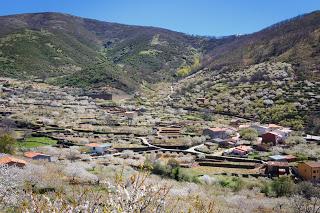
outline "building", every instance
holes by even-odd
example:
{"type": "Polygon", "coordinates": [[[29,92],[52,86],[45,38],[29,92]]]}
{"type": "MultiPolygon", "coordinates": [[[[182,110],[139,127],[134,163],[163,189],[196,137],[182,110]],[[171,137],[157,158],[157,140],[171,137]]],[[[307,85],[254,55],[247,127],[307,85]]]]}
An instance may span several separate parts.
{"type": "Polygon", "coordinates": [[[230,128],[222,128],[216,127],[218,128],[210,128],[203,130],[203,135],[207,135],[211,138],[214,139],[218,138],[222,139],[226,139],[230,137],[234,132],[234,130],[230,128]]]}
{"type": "Polygon", "coordinates": [[[24,167],[26,165],[26,161],[19,159],[9,155],[4,154],[0,154],[0,165],[15,166],[20,167],[24,167]]]}
{"type": "Polygon", "coordinates": [[[301,177],[305,180],[314,181],[320,181],[320,162],[303,162],[298,164],[298,172],[301,177]]]}
{"type": "Polygon", "coordinates": [[[50,155],[46,155],[41,153],[35,152],[33,152],[29,151],[31,152],[26,152],[25,151],[24,156],[33,160],[46,160],[50,162],[51,162],[51,157],[50,155]]]}
{"type": "Polygon", "coordinates": [[[232,155],[233,154],[241,156],[244,156],[250,153],[253,149],[249,146],[246,146],[243,145],[235,147],[232,151],[232,155]]]}
{"type": "Polygon", "coordinates": [[[283,175],[287,174],[288,176],[290,173],[290,171],[288,162],[281,162],[273,161],[269,161],[266,166],[265,173],[266,174],[273,177],[276,176],[283,175]]]}
{"type": "Polygon", "coordinates": [[[268,132],[261,135],[262,139],[262,143],[272,143],[274,145],[278,145],[276,144],[283,143],[284,141],[284,137],[280,134],[274,131],[272,132],[268,132]]]}
{"type": "Polygon", "coordinates": [[[111,146],[111,144],[105,143],[101,144],[95,143],[91,143],[84,145],[90,148],[91,153],[96,154],[104,154],[108,152],[108,150],[111,146]]]}
{"type": "Polygon", "coordinates": [[[296,161],[297,158],[295,156],[291,155],[272,155],[274,156],[269,156],[269,158],[271,161],[286,162],[292,162],[296,161]]]}

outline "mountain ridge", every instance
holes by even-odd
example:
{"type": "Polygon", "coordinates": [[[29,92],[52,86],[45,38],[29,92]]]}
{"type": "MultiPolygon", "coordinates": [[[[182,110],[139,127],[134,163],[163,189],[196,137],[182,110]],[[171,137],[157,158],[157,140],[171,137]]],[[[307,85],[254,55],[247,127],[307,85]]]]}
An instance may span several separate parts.
{"type": "Polygon", "coordinates": [[[52,12],[34,13],[0,16],[0,44],[2,48],[0,55],[0,75],[5,76],[23,78],[40,78],[52,83],[71,86],[88,87],[111,86],[125,90],[132,91],[136,90],[142,82],[155,83],[161,81],[173,81],[207,67],[209,71],[225,67],[232,69],[241,69],[245,66],[271,61],[292,63],[299,78],[319,78],[319,46],[317,42],[320,37],[320,10],[306,14],[274,24],[257,32],[240,36],[230,35],[222,38],[195,36],[162,28],[114,23],[79,17],[74,15],[52,12]]]}

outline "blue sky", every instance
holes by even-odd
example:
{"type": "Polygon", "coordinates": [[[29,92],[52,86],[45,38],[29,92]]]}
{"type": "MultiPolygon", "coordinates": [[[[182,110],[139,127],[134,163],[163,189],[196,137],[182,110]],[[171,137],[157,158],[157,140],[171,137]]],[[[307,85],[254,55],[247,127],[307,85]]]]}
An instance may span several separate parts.
{"type": "Polygon", "coordinates": [[[0,15],[5,15],[22,13],[41,12],[51,11],[52,12],[62,12],[84,17],[92,18],[107,21],[129,24],[160,27],[191,34],[220,36],[234,34],[242,34],[254,32],[275,23],[301,14],[306,13],[320,9],[320,0],[119,0],[0,0],[0,15]]]}

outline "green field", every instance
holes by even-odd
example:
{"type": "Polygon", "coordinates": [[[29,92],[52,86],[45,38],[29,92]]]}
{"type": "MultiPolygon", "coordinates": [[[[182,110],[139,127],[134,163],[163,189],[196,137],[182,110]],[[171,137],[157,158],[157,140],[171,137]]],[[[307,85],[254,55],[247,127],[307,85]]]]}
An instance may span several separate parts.
{"type": "Polygon", "coordinates": [[[22,141],[17,142],[16,146],[19,148],[33,148],[42,146],[55,145],[57,142],[58,141],[47,137],[29,137],[22,141]]]}

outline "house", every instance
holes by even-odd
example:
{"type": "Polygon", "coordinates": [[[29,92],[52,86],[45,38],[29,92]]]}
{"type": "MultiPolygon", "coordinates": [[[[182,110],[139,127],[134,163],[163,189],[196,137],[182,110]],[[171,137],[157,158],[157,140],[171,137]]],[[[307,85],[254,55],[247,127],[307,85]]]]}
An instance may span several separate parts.
{"type": "Polygon", "coordinates": [[[25,151],[24,156],[33,160],[49,160],[47,161],[51,162],[51,157],[50,155],[46,155],[41,153],[35,152],[33,152],[29,151],[31,152],[26,152],[25,151]]]}
{"type": "Polygon", "coordinates": [[[266,174],[273,177],[276,176],[283,175],[287,174],[288,176],[290,173],[289,166],[288,162],[269,161],[268,161],[266,166],[265,173],[266,174]]]}
{"type": "Polygon", "coordinates": [[[274,145],[278,145],[276,144],[284,142],[284,137],[280,134],[274,131],[272,132],[268,132],[261,135],[262,139],[262,143],[272,143],[274,145]]]}
{"type": "Polygon", "coordinates": [[[15,166],[20,167],[24,167],[26,165],[26,161],[19,159],[9,155],[3,154],[1,154],[0,157],[0,165],[15,166]]]}
{"type": "Polygon", "coordinates": [[[266,126],[265,126],[258,124],[253,124],[249,127],[255,129],[258,133],[259,137],[260,136],[268,132],[269,130],[270,129],[266,126]]]}
{"type": "Polygon", "coordinates": [[[228,138],[233,134],[234,130],[230,128],[221,128],[218,127],[214,128],[210,128],[203,130],[203,135],[208,135],[210,138],[215,139],[215,138],[226,139],[228,138]]]}
{"type": "Polygon", "coordinates": [[[274,156],[269,156],[269,158],[271,161],[286,162],[292,162],[296,161],[297,158],[295,156],[291,155],[272,155],[274,156]]]}
{"type": "Polygon", "coordinates": [[[311,162],[303,162],[298,164],[298,172],[301,177],[305,180],[314,181],[320,181],[320,162],[313,162],[309,161],[311,162]]]}
{"type": "Polygon", "coordinates": [[[232,155],[233,154],[241,156],[244,156],[250,153],[253,149],[249,146],[246,146],[243,145],[235,147],[232,151],[232,155]]]}
{"type": "Polygon", "coordinates": [[[107,150],[111,147],[111,144],[105,143],[101,144],[95,143],[90,143],[85,145],[85,146],[89,147],[91,152],[91,153],[96,154],[104,154],[108,152],[107,150]]]}

